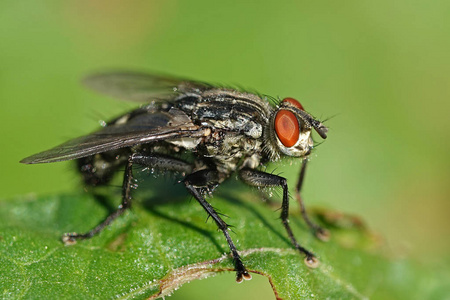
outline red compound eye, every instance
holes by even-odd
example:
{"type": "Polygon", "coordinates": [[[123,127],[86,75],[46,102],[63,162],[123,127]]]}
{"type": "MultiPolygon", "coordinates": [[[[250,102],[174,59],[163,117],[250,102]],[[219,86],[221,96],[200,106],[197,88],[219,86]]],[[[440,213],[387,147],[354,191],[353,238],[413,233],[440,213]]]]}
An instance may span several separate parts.
{"type": "Polygon", "coordinates": [[[275,121],[275,130],[278,137],[282,144],[287,147],[291,147],[295,145],[299,138],[299,127],[298,120],[292,112],[285,110],[281,110],[276,114],[275,121]]]}
{"type": "Polygon", "coordinates": [[[302,110],[304,110],[303,106],[300,103],[300,102],[293,98],[286,98],[281,101],[285,103],[285,102],[289,103],[294,106],[302,110]]]}

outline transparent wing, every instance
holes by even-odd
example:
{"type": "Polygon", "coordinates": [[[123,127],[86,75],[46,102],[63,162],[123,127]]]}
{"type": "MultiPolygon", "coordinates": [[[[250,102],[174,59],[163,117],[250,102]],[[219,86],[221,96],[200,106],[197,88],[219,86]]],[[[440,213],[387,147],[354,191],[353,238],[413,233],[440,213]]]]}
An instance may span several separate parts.
{"type": "Polygon", "coordinates": [[[76,159],[107,151],[157,141],[182,137],[194,137],[201,136],[203,133],[198,126],[194,125],[185,113],[173,107],[169,112],[158,112],[142,114],[123,124],[113,125],[105,127],[100,130],[89,135],[76,138],[46,151],[41,152],[26,158],[21,161],[21,163],[29,164],[46,163],[76,159]]]}
{"type": "Polygon", "coordinates": [[[173,97],[178,93],[185,93],[187,92],[198,93],[213,86],[205,83],[167,76],[133,72],[110,72],[108,73],[101,73],[92,75],[84,79],[83,82],[87,87],[97,92],[116,98],[124,100],[129,100],[139,102],[150,102],[156,100],[164,100],[173,97]]]}

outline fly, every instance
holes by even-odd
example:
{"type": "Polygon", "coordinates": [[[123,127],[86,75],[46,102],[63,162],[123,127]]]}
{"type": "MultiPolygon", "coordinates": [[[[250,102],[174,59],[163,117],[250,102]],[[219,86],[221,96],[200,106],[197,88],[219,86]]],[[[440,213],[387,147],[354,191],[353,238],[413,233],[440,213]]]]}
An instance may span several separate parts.
{"type": "Polygon", "coordinates": [[[73,244],[78,240],[90,238],[99,233],[131,206],[132,198],[131,191],[135,186],[132,169],[135,164],[151,170],[182,173],[184,177],[182,181],[188,191],[199,203],[222,231],[228,243],[235,265],[237,282],[251,278],[228,231],[229,226],[204,197],[232,175],[236,173],[243,182],[255,187],[281,187],[283,191],[281,220],[294,247],[305,256],[305,262],[310,267],[317,267],[318,261],[314,254],[300,245],[295,238],[288,221],[289,201],[287,180],[280,176],[260,171],[260,167],[271,161],[277,161],[285,157],[297,157],[303,160],[296,189],[296,195],[304,220],[319,239],[326,239],[328,233],[309,219],[300,196],[300,192],[307,164],[307,159],[314,145],[311,135],[313,129],[325,140],[328,130],[321,122],[305,111],[302,105],[294,98],[286,98],[272,106],[265,96],[189,80],[151,74],[118,72],[93,75],[85,79],[85,84],[93,90],[117,98],[145,103],[139,108],[109,122],[101,129],[91,134],[70,140],[54,148],[23,159],[21,163],[28,164],[49,163],[76,159],[81,173],[86,184],[96,186],[107,184],[119,169],[125,168],[122,189],[122,204],[97,226],[87,233],[67,233],[62,236],[65,244],[73,244]]]}

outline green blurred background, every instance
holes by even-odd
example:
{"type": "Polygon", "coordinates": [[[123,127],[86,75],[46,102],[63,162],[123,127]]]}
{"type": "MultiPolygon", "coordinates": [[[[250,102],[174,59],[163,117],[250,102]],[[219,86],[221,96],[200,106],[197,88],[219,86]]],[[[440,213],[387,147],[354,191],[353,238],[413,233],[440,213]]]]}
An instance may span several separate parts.
{"type": "MultiPolygon", "coordinates": [[[[240,85],[271,95],[298,98],[308,111],[320,118],[332,118],[326,123],[330,127],[329,138],[314,152],[305,184],[304,198],[310,206],[322,206],[362,216],[372,230],[379,233],[386,241],[386,246],[395,256],[411,258],[427,267],[447,268],[450,258],[449,112],[450,78],[450,1],[216,1],[25,1],[3,0],[0,4],[0,77],[1,197],[31,193],[48,194],[81,190],[79,180],[70,163],[28,166],[18,164],[21,158],[58,144],[69,138],[88,133],[99,126],[98,120],[110,118],[130,108],[131,104],[108,99],[86,90],[78,84],[82,77],[94,71],[110,69],[154,70],[206,81],[240,85]]],[[[177,291],[172,299],[201,299],[199,295],[218,294],[217,299],[253,297],[273,299],[270,288],[264,277],[237,286],[233,281],[233,273],[189,284],[177,291]]],[[[293,182],[297,172],[286,163],[277,168],[293,182]]]]}

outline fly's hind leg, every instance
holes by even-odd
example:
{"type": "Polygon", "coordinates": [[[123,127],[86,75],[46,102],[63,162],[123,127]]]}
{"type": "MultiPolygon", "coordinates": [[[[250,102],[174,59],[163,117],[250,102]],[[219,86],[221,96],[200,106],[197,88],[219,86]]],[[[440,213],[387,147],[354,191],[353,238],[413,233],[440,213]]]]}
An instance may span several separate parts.
{"type": "Polygon", "coordinates": [[[241,283],[244,279],[248,280],[251,279],[251,275],[247,271],[235,246],[230,236],[228,229],[228,224],[222,220],[222,219],[211,205],[204,198],[201,191],[202,188],[208,188],[216,186],[218,181],[218,172],[213,170],[206,170],[208,169],[195,172],[189,175],[184,179],[184,183],[187,189],[201,205],[206,211],[210,217],[214,220],[218,227],[223,233],[229,246],[233,259],[236,271],[236,281],[241,283]]]}
{"type": "Polygon", "coordinates": [[[313,232],[315,236],[319,239],[323,241],[328,241],[330,236],[330,235],[329,231],[321,227],[312,221],[311,220],[308,215],[300,193],[305,175],[307,163],[308,159],[304,159],[302,163],[300,174],[296,187],[295,192],[296,190],[296,197],[297,201],[299,204],[302,216],[306,223],[313,232]]]}
{"type": "Polygon", "coordinates": [[[131,191],[135,186],[132,171],[133,164],[160,169],[168,171],[184,173],[188,173],[192,171],[192,165],[179,159],[157,155],[143,155],[135,153],[130,155],[125,166],[125,169],[122,187],[122,202],[119,206],[118,209],[113,212],[101,223],[91,230],[85,233],[67,233],[63,235],[62,240],[67,245],[74,244],[77,240],[88,239],[99,233],[110,224],[118,217],[122,215],[126,210],[130,208],[132,202],[131,191]]]}
{"type": "Polygon", "coordinates": [[[283,197],[281,211],[281,220],[290,239],[293,246],[301,253],[305,255],[305,262],[308,266],[313,268],[317,267],[319,262],[314,254],[303,247],[298,243],[295,237],[289,224],[289,201],[287,181],[286,179],[277,175],[267,173],[251,169],[242,169],[239,174],[243,181],[248,184],[253,186],[260,187],[267,187],[278,186],[282,187],[283,191],[283,197]]]}

